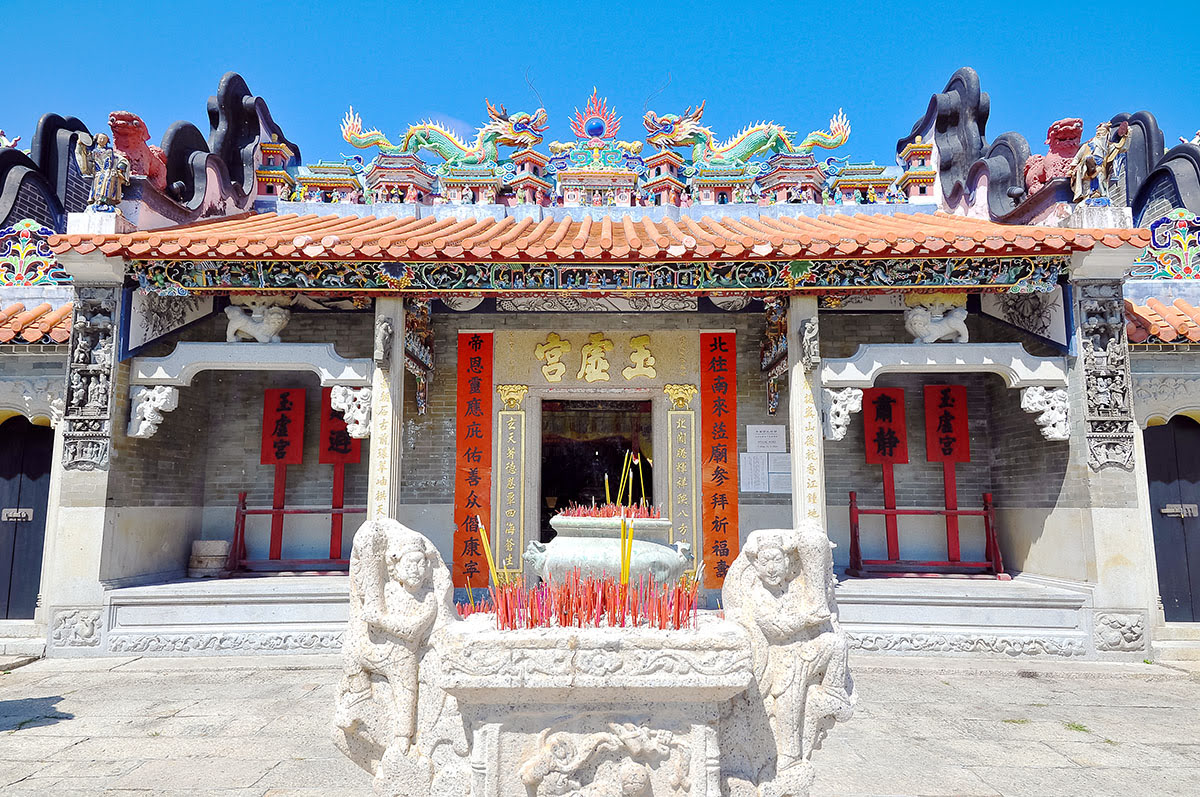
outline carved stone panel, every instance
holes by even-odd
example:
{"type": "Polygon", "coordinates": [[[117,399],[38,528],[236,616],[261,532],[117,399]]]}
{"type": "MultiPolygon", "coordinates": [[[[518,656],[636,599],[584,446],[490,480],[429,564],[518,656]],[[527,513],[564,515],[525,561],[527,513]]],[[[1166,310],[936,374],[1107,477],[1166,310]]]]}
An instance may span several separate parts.
{"type": "Polygon", "coordinates": [[[64,414],[66,425],[64,432],[64,468],[71,470],[104,469],[108,468],[111,436],[112,384],[115,344],[114,324],[118,302],[118,286],[81,288],[77,291],[70,348],[64,414]]]}
{"type": "Polygon", "coordinates": [[[1124,317],[1122,287],[1119,281],[1088,280],[1075,283],[1077,316],[1079,327],[1082,374],[1085,381],[1085,430],[1089,453],[1089,465],[1095,472],[1111,465],[1128,470],[1133,468],[1134,434],[1131,381],[1124,317]]]}

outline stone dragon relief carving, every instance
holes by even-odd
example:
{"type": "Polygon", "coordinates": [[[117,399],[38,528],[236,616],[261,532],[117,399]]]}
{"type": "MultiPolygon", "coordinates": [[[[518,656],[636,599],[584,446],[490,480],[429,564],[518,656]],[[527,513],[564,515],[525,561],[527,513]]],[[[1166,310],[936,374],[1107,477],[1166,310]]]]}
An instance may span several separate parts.
{"type": "Polygon", "coordinates": [[[851,648],[875,652],[899,651],[904,652],[972,653],[991,653],[1011,655],[1035,656],[1040,655],[1069,657],[1086,655],[1086,647],[1083,638],[1065,637],[1011,637],[988,635],[960,635],[935,633],[923,634],[862,634],[850,633],[849,638],[851,648]]]}
{"type": "Polygon", "coordinates": [[[1079,320],[1081,358],[1085,389],[1085,430],[1089,453],[1089,465],[1094,472],[1112,466],[1128,470],[1133,468],[1134,434],[1131,385],[1121,283],[1116,281],[1089,280],[1076,282],[1076,316],[1079,320]]]}
{"type": "Polygon", "coordinates": [[[1068,396],[1065,388],[1048,388],[1041,386],[1033,386],[1021,390],[1021,407],[1024,412],[1038,414],[1036,421],[1045,439],[1056,441],[1065,441],[1070,439],[1070,431],[1068,411],[1068,396]]]}
{"type": "Polygon", "coordinates": [[[101,613],[99,609],[65,609],[54,612],[50,638],[51,647],[94,647],[99,645],[101,640],[101,613]]]}
{"type": "Polygon", "coordinates": [[[610,723],[607,731],[585,734],[546,730],[538,736],[536,753],[525,760],[520,767],[521,781],[538,797],[569,795],[581,797],[651,797],[651,770],[667,762],[671,769],[670,783],[675,795],[690,794],[691,746],[667,730],[654,730],[629,723],[610,723]]]}
{"type": "Polygon", "coordinates": [[[344,635],[339,632],[309,633],[264,632],[260,633],[157,634],[109,634],[107,649],[113,653],[204,653],[209,654],[287,651],[313,653],[331,653],[342,649],[344,635]]]}
{"type": "Polygon", "coordinates": [[[77,288],[69,355],[64,419],[66,423],[63,446],[64,468],[70,470],[107,469],[109,461],[111,433],[112,395],[111,388],[115,347],[114,320],[116,316],[119,286],[77,288]]]}

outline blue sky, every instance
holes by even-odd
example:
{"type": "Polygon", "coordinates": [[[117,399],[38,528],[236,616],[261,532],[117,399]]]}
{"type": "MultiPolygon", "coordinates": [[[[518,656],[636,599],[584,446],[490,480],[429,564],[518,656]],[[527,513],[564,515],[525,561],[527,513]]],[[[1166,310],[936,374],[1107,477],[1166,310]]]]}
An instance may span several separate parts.
{"type": "Polygon", "coordinates": [[[485,118],[484,99],[529,111],[537,102],[523,78],[527,69],[551,116],[547,140],[571,138],[567,120],[596,87],[622,117],[621,139],[642,139],[642,106],[671,74],[671,82],[649,105],[659,113],[675,112],[706,99],[705,120],[722,139],[760,118],[779,122],[800,133],[826,126],[830,116],[843,107],[853,123],[850,143],[837,154],[892,163],[895,145],[958,66],[973,65],[991,99],[988,140],[1009,129],[1023,133],[1039,153],[1049,124],[1060,117],[1082,116],[1087,130],[1118,112],[1148,109],[1156,115],[1170,145],[1200,129],[1200,49],[1195,44],[1195,3],[903,2],[597,2],[371,2],[332,4],[211,0],[185,6],[172,2],[34,3],[0,0],[6,30],[0,126],[27,146],[38,117],[46,111],[78,116],[93,130],[104,128],[110,110],[131,110],[146,119],[155,144],[175,119],[190,120],[207,132],[205,105],[225,70],[239,71],[310,161],[353,151],[339,139],[338,122],[352,103],[366,124],[394,137],[409,124],[431,115],[475,127],[485,118]]]}

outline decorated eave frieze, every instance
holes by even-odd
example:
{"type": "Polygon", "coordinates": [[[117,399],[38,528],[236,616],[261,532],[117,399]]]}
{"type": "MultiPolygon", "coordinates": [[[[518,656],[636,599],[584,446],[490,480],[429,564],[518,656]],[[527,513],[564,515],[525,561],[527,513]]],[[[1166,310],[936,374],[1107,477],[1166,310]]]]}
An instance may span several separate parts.
{"type": "Polygon", "coordinates": [[[876,259],[704,261],[631,263],[595,262],[526,263],[324,261],[131,260],[127,272],[145,290],[162,295],[272,291],[315,293],[447,294],[468,292],[477,295],[525,294],[530,292],[719,294],[725,292],[844,292],[849,291],[959,289],[980,292],[1034,293],[1052,291],[1069,266],[1067,255],[1017,257],[905,258],[876,259]]]}

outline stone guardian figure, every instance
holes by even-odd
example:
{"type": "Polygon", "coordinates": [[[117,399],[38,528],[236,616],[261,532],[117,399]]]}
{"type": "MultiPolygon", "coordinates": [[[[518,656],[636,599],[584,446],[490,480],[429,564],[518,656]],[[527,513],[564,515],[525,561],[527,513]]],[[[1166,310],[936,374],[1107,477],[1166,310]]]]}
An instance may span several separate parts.
{"type": "Polygon", "coordinates": [[[806,795],[814,774],[809,760],[826,732],[837,721],[850,719],[856,700],[848,667],[848,641],[837,622],[831,545],[822,526],[813,522],[799,529],[758,530],[751,533],[728,574],[721,594],[728,618],[743,626],[750,637],[753,654],[755,682],[745,696],[732,701],[729,730],[747,738],[742,757],[722,769],[735,776],[730,795],[806,795]],[[738,790],[736,780],[757,786],[757,790],[738,790]]]}
{"type": "Polygon", "coordinates": [[[421,715],[441,714],[448,698],[422,677],[427,655],[431,653],[430,637],[437,629],[458,620],[453,604],[450,575],[435,547],[426,537],[392,519],[364,522],[355,535],[350,562],[350,597],[349,620],[343,648],[344,670],[337,694],[333,734],[335,745],[376,777],[376,791],[388,795],[425,795],[431,793],[435,765],[432,749],[437,739],[431,728],[425,746],[419,742],[421,715]]]}

